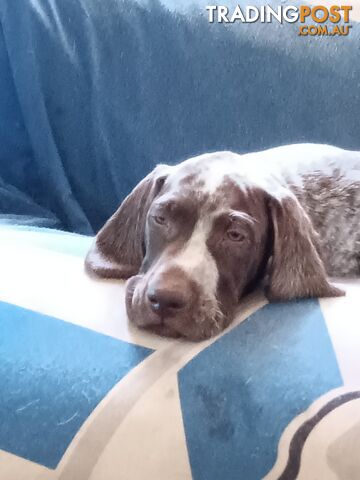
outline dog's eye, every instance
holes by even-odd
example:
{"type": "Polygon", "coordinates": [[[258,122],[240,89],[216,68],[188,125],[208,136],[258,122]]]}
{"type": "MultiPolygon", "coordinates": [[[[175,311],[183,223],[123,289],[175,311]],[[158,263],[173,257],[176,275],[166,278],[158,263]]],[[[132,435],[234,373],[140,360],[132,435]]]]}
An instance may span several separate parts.
{"type": "Polygon", "coordinates": [[[154,215],[153,218],[154,222],[159,225],[165,225],[166,223],[166,218],[162,215],[154,215]]]}
{"type": "Polygon", "coordinates": [[[227,232],[227,236],[231,241],[236,242],[241,242],[245,239],[245,235],[242,233],[236,230],[228,230],[227,232]]]}

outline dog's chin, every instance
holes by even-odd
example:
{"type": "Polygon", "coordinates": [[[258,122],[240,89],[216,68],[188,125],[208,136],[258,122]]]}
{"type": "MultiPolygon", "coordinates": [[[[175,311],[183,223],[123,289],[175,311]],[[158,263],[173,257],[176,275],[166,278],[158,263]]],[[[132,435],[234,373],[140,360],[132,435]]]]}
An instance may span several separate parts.
{"type": "Polygon", "coordinates": [[[135,290],[140,287],[139,283],[143,278],[140,274],[128,280],[126,287],[126,308],[129,321],[139,328],[163,337],[176,338],[183,338],[190,341],[200,341],[208,339],[219,334],[229,324],[230,319],[226,317],[219,311],[217,303],[213,301],[209,300],[201,302],[201,306],[192,313],[185,314],[180,317],[174,317],[162,319],[155,314],[142,302],[133,301],[135,290]]]}
{"type": "MultiPolygon", "coordinates": [[[[215,332],[213,328],[207,328],[203,326],[201,329],[196,328],[192,327],[186,328],[182,325],[174,329],[174,325],[169,325],[165,322],[160,324],[154,324],[145,326],[141,325],[137,325],[140,328],[144,330],[155,334],[164,337],[176,339],[182,339],[194,342],[203,341],[217,335],[219,331],[215,332]]],[[[136,321],[132,323],[136,325],[136,321]]]]}
{"type": "Polygon", "coordinates": [[[164,324],[161,324],[157,325],[139,326],[139,328],[157,335],[162,337],[178,339],[183,337],[183,335],[172,328],[164,324]]]}

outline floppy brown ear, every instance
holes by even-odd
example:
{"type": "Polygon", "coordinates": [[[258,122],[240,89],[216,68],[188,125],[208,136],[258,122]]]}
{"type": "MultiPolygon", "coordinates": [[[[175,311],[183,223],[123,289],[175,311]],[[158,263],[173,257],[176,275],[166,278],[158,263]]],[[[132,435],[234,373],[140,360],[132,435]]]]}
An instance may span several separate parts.
{"type": "Polygon", "coordinates": [[[288,300],[297,298],[316,297],[334,297],[344,295],[343,291],[330,284],[327,279],[325,268],[316,248],[316,234],[309,218],[295,197],[288,196],[280,201],[274,198],[270,199],[269,206],[274,238],[273,253],[269,266],[267,292],[268,300],[288,300]]]}
{"type": "Polygon", "coordinates": [[[144,234],[146,217],[150,206],[155,197],[159,192],[166,178],[168,170],[172,168],[164,165],[158,165],[148,176],[143,179],[125,199],[118,209],[99,231],[92,246],[85,259],[85,267],[88,273],[104,278],[113,278],[126,279],[138,273],[144,256],[144,234]]]}

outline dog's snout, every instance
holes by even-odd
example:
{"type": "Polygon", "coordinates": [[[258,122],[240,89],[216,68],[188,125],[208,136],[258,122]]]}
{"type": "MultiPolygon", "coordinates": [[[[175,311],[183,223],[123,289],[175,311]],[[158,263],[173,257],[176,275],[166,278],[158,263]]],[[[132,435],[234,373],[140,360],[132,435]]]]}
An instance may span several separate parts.
{"type": "Polygon", "coordinates": [[[205,339],[218,332],[224,327],[224,319],[212,299],[205,296],[200,287],[190,274],[178,265],[160,265],[158,269],[153,269],[147,274],[137,276],[128,281],[126,292],[126,304],[129,320],[147,331],[174,338],[182,336],[192,340],[205,339]]]}
{"type": "Polygon", "coordinates": [[[185,274],[176,270],[169,270],[169,271],[158,276],[149,284],[147,291],[147,300],[152,311],[158,315],[164,318],[172,316],[184,311],[189,305],[192,299],[192,295],[190,283],[185,274]]]}
{"type": "Polygon", "coordinates": [[[147,295],[149,300],[151,309],[156,313],[163,315],[167,315],[171,313],[175,313],[185,308],[186,304],[186,300],[182,292],[164,287],[166,288],[156,288],[149,291],[147,295]]]}

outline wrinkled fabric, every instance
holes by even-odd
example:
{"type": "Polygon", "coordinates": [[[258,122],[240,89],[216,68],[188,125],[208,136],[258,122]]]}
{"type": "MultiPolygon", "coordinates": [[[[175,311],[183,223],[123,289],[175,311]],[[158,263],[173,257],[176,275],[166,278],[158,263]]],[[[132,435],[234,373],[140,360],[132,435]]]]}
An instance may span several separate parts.
{"type": "Polygon", "coordinates": [[[158,163],[175,163],[189,156],[208,151],[228,149],[245,152],[292,142],[320,142],[360,150],[360,97],[359,24],[354,25],[349,37],[339,38],[306,38],[297,36],[298,25],[260,24],[241,25],[209,24],[203,2],[181,3],[150,1],[142,4],[126,0],[0,0],[0,219],[16,220],[88,234],[97,230],[138,181],[158,163]]]}

